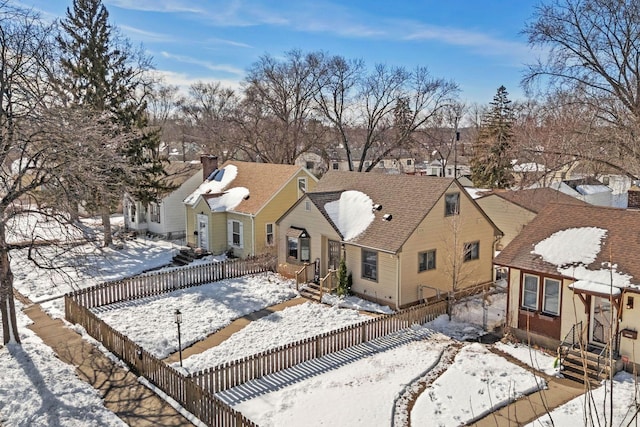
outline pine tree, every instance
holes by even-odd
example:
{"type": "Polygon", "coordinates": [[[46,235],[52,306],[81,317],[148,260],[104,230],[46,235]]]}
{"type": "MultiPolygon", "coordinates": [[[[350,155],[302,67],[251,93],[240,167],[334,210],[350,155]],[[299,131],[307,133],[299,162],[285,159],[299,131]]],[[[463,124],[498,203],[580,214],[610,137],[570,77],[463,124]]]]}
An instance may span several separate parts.
{"type": "Polygon", "coordinates": [[[86,203],[88,208],[101,212],[105,234],[104,244],[109,245],[111,241],[109,213],[122,197],[125,191],[144,202],[152,202],[163,188],[158,184],[158,178],[163,175],[163,165],[155,156],[159,142],[158,132],[149,132],[144,95],[149,86],[145,76],[150,68],[149,59],[140,53],[132,50],[127,40],[119,37],[108,22],[109,14],[101,0],[74,0],[72,8],[67,8],[65,19],[60,22],[61,32],[56,38],[61,53],[60,66],[62,72],[59,83],[60,92],[71,106],[82,108],[117,125],[119,134],[128,136],[115,145],[106,134],[103,145],[106,155],[92,172],[101,174],[102,179],[99,188],[78,189],[79,199],[86,203]]]}
{"type": "Polygon", "coordinates": [[[514,115],[510,105],[511,101],[508,98],[508,92],[504,86],[500,86],[490,105],[490,109],[483,119],[478,138],[474,147],[474,155],[471,161],[472,180],[475,186],[487,188],[508,188],[513,182],[511,163],[511,153],[513,134],[514,115]]]}

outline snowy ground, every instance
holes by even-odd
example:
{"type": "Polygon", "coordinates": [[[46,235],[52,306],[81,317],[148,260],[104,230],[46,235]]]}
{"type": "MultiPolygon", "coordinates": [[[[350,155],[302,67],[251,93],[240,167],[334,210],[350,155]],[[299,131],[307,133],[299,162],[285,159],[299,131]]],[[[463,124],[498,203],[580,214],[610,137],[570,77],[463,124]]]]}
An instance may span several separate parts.
{"type": "MultiPolygon", "coordinates": [[[[188,372],[194,372],[258,353],[309,337],[333,330],[340,327],[361,322],[371,318],[360,314],[355,310],[332,307],[308,302],[301,305],[286,308],[251,323],[219,345],[204,352],[185,359],[183,363],[184,369],[188,372]]],[[[179,369],[179,364],[173,363],[174,368],[179,369]]]]}
{"type": "Polygon", "coordinates": [[[159,358],[163,358],[178,350],[177,334],[174,313],[178,308],[182,313],[181,334],[183,349],[226,326],[235,319],[298,296],[294,282],[272,273],[262,273],[185,289],[153,297],[102,307],[95,310],[100,318],[159,358]]]}
{"type": "MultiPolygon", "coordinates": [[[[32,331],[26,328],[30,320],[19,310],[17,315],[22,345],[9,344],[5,347],[0,347],[0,370],[2,377],[0,384],[0,426],[126,426],[115,414],[104,407],[98,392],[92,387],[78,378],[75,373],[74,368],[60,361],[49,347],[42,342],[32,331]]],[[[16,303],[18,310],[21,305],[16,303]]]]}
{"type": "MultiPolygon", "coordinates": [[[[455,307],[453,322],[442,316],[429,324],[375,345],[368,344],[362,349],[329,356],[278,376],[279,382],[251,382],[248,395],[231,390],[223,396],[250,418],[262,425],[389,425],[394,418],[395,402],[410,383],[428,373],[446,347],[479,336],[486,318],[488,328],[504,314],[504,297],[490,296],[487,312],[479,300],[463,300],[455,307]]],[[[0,347],[0,424],[5,427],[28,425],[42,426],[121,425],[120,420],[102,406],[98,394],[75,375],[72,368],[59,361],[46,346],[25,327],[26,317],[19,313],[20,329],[23,345],[0,347]]],[[[449,425],[468,420],[487,410],[489,394],[492,406],[500,406],[514,395],[530,389],[534,377],[502,358],[486,352],[480,344],[466,344],[441,376],[428,387],[411,414],[412,419],[419,420],[423,410],[429,412],[429,426],[438,422],[449,425]]],[[[156,351],[169,353],[174,343],[173,309],[185,310],[183,333],[205,336],[207,331],[194,332],[196,326],[186,322],[204,323],[210,332],[222,324],[213,312],[226,311],[231,317],[292,296],[288,285],[274,285],[274,276],[265,274],[257,276],[266,282],[246,280],[245,285],[226,283],[217,288],[226,287],[226,296],[216,293],[213,286],[207,291],[196,288],[189,293],[142,301],[106,310],[103,314],[125,309],[112,319],[117,329],[132,333],[136,324],[149,324],[153,308],[142,309],[142,304],[153,304],[165,323],[151,327],[161,333],[150,341],[166,339],[166,344],[157,346],[156,351]],[[257,290],[271,285],[279,290],[266,297],[257,290]],[[189,306],[208,307],[189,314],[189,306]],[[187,306],[177,305],[183,297],[187,306]]],[[[123,248],[101,250],[95,246],[86,248],[89,255],[78,257],[77,253],[58,253],[55,262],[70,266],[65,275],[53,276],[27,262],[21,252],[12,252],[12,265],[18,290],[37,300],[59,296],[72,289],[131,275],[166,264],[174,251],[171,243],[137,240],[125,242],[123,248]]],[[[333,329],[359,321],[362,316],[352,310],[308,304],[283,311],[254,322],[229,339],[225,346],[187,362],[194,369],[299,339],[311,333],[312,327],[333,329]]],[[[614,384],[615,426],[629,421],[628,408],[634,403],[635,389],[631,377],[619,373],[614,384]]],[[[582,425],[584,399],[578,398],[551,413],[555,425],[582,425]]],[[[501,349],[546,372],[552,372],[553,358],[529,351],[525,346],[500,346],[501,349]]],[[[46,303],[50,313],[60,313],[62,305],[59,299],[46,303]]],[[[604,402],[605,388],[594,391],[594,402],[604,402]]],[[[542,419],[532,425],[552,425],[548,419],[542,419]]],[[[351,299],[341,305],[363,304],[351,299]]]]}

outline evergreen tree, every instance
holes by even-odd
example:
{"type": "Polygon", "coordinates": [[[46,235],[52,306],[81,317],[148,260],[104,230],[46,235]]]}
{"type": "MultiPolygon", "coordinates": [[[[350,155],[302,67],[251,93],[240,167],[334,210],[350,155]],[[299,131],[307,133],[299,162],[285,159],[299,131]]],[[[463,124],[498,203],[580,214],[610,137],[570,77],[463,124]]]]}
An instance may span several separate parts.
{"type": "Polygon", "coordinates": [[[474,149],[474,153],[471,163],[472,180],[475,186],[487,188],[508,188],[513,181],[511,162],[511,153],[513,134],[514,115],[510,105],[511,101],[508,98],[508,92],[504,86],[500,86],[490,105],[488,113],[484,116],[474,149]]]}
{"type": "MultiPolygon", "coordinates": [[[[91,209],[101,213],[105,234],[105,246],[111,243],[109,214],[122,197],[125,191],[144,202],[151,202],[162,188],[158,184],[158,179],[163,173],[162,163],[155,156],[159,142],[159,133],[149,131],[145,97],[150,86],[146,79],[150,66],[149,59],[141,53],[132,50],[127,40],[120,38],[108,22],[109,15],[101,0],[74,0],[72,7],[67,9],[65,18],[60,22],[61,31],[56,38],[60,51],[61,75],[58,88],[70,106],[83,108],[97,117],[112,121],[120,135],[118,144],[107,134],[101,146],[108,155],[94,161],[103,163],[92,169],[91,173],[99,173],[102,179],[99,188],[75,188],[79,198],[91,209]]],[[[85,150],[78,149],[79,156],[85,150]]]]}
{"type": "Polygon", "coordinates": [[[350,288],[348,284],[348,276],[347,271],[346,262],[344,257],[342,257],[339,264],[338,269],[338,283],[337,292],[339,296],[345,296],[349,294],[350,288]]]}

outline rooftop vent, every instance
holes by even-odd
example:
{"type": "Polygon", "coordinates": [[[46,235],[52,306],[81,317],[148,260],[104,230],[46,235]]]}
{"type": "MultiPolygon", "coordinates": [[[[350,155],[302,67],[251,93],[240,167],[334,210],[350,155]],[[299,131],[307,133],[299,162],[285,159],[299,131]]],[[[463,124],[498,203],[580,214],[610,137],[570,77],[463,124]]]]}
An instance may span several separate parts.
{"type": "Polygon", "coordinates": [[[391,221],[392,219],[392,214],[386,214],[384,215],[383,216],[383,220],[387,221],[391,221]]]}

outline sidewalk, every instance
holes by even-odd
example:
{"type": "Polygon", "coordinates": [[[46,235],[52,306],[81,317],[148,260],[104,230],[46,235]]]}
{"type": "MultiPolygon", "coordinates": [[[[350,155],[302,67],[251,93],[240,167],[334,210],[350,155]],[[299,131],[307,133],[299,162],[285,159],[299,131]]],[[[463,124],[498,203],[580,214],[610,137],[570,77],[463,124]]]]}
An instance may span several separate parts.
{"type": "Polygon", "coordinates": [[[112,411],[130,426],[188,426],[193,425],[165,401],[156,395],[153,391],[139,383],[136,376],[130,372],[115,364],[99,350],[75,332],[67,327],[61,319],[52,319],[36,304],[26,305],[23,311],[34,323],[29,326],[47,345],[51,347],[62,361],[75,366],[79,377],[100,391],[106,408],[112,411]]]}

